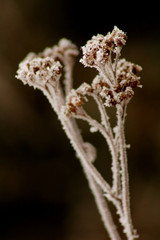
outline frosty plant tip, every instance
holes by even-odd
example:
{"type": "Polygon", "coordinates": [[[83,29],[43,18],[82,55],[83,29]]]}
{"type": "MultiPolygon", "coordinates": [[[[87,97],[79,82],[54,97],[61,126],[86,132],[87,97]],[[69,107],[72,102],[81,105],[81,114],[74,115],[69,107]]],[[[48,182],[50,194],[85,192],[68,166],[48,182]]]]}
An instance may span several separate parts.
{"type": "Polygon", "coordinates": [[[79,159],[89,184],[89,186],[95,198],[95,201],[103,222],[104,226],[112,240],[120,240],[122,233],[120,234],[118,229],[115,225],[109,208],[107,202],[112,202],[115,207],[124,234],[128,240],[132,240],[138,237],[137,233],[133,226],[130,209],[129,179],[127,163],[127,147],[124,130],[127,106],[129,102],[134,95],[135,88],[141,87],[139,73],[142,69],[139,65],[132,63],[121,57],[121,52],[122,48],[126,43],[127,38],[126,34],[115,26],[112,32],[104,36],[99,34],[93,37],[82,48],[82,57],[79,61],[86,67],[96,68],[97,74],[91,84],[83,82],[77,89],[73,89],[73,71],[75,60],[79,52],[76,46],[70,41],[66,39],[61,39],[57,45],[51,48],[47,48],[40,54],[30,53],[19,65],[16,77],[24,83],[41,90],[48,99],[53,109],[56,113],[69,140],[79,159]],[[99,131],[104,138],[111,154],[112,164],[111,168],[112,176],[112,184],[110,185],[94,166],[94,160],[97,158],[96,153],[96,148],[90,143],[84,141],[75,119],[81,119],[88,122],[91,132],[99,131]],[[97,105],[101,118],[101,122],[94,119],[88,114],[84,108],[85,103],[91,99],[88,97],[92,97],[97,105]],[[117,121],[116,126],[112,129],[107,111],[110,106],[116,108],[116,117],[117,121]],[[64,72],[62,80],[64,84],[61,84],[62,72],[64,72]]]}

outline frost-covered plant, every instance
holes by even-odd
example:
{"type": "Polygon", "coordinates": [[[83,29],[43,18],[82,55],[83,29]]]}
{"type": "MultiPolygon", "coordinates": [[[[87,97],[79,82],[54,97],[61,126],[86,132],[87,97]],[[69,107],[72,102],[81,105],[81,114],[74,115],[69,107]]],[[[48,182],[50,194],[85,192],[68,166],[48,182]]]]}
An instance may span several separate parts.
{"type": "Polygon", "coordinates": [[[91,84],[83,82],[78,89],[72,89],[73,78],[72,74],[76,57],[79,53],[76,46],[66,39],[60,40],[57,46],[51,48],[47,48],[40,54],[30,53],[19,65],[16,77],[24,83],[39,89],[45,94],[58,117],[80,161],[102,218],[105,227],[109,235],[112,240],[121,240],[120,235],[113,221],[112,215],[107,204],[107,200],[113,203],[119,216],[119,220],[123,228],[123,231],[128,240],[132,240],[138,237],[132,223],[130,210],[129,187],[127,160],[127,154],[126,150],[128,147],[125,140],[124,128],[127,106],[133,95],[136,87],[141,87],[138,75],[142,68],[137,65],[120,58],[122,48],[125,44],[127,38],[125,33],[114,26],[113,31],[105,36],[99,34],[93,37],[82,48],[83,55],[80,61],[85,67],[95,68],[98,72],[91,84]],[[94,162],[96,155],[96,148],[90,143],[84,141],[75,119],[81,119],[89,123],[91,132],[99,131],[105,139],[111,153],[112,163],[111,169],[112,173],[112,186],[107,182],[95,167],[94,162]],[[83,106],[90,99],[87,97],[92,97],[95,101],[98,107],[101,118],[100,122],[90,116],[86,111],[83,106]],[[112,129],[107,111],[108,107],[115,107],[117,122],[116,126],[112,129]],[[62,71],[64,71],[64,88],[63,90],[60,81],[62,75],[62,71]]]}

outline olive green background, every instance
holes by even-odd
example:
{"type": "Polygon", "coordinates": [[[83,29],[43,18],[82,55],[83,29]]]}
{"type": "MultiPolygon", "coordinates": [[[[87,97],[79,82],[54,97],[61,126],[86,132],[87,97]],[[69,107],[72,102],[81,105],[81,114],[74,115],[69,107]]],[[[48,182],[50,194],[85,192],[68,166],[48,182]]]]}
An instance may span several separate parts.
{"type": "MultiPolygon", "coordinates": [[[[143,85],[143,89],[137,89],[135,95],[128,108],[128,114],[126,124],[126,133],[127,143],[131,143],[131,148],[128,152],[130,178],[131,206],[134,225],[138,230],[141,240],[155,240],[160,239],[160,99],[160,25],[157,11],[159,7],[148,2],[142,6],[135,2],[118,2],[47,0],[0,0],[0,223],[0,239],[5,240],[82,240],[107,240],[108,236],[104,229],[80,165],[52,109],[42,93],[24,85],[14,77],[20,61],[31,51],[37,52],[41,51],[47,46],[51,46],[57,43],[60,38],[65,37],[70,39],[79,47],[85,44],[87,40],[98,33],[106,34],[108,31],[112,31],[114,24],[127,33],[128,41],[122,52],[123,57],[142,66],[141,80],[143,85]]],[[[98,133],[90,134],[87,125],[79,122],[85,141],[90,141],[98,148],[98,157],[95,164],[109,182],[111,182],[110,163],[110,157],[103,139],[98,133]]],[[[90,83],[95,75],[96,71],[84,68],[79,62],[80,55],[76,63],[74,74],[74,88],[85,81],[90,83]]],[[[113,127],[115,123],[113,108],[110,112],[113,127]]],[[[89,107],[89,111],[94,114],[95,107],[93,102],[89,107]]]]}

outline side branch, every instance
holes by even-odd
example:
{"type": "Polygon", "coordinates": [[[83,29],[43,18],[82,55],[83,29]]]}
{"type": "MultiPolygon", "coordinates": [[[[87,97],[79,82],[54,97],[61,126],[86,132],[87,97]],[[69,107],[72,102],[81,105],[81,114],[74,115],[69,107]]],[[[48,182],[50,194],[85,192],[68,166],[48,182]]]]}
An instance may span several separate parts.
{"type": "Polygon", "coordinates": [[[98,122],[90,117],[83,109],[80,114],[76,114],[74,117],[78,119],[81,119],[89,123],[90,126],[92,126],[100,132],[105,139],[111,153],[112,159],[112,168],[113,178],[112,191],[115,195],[117,198],[119,194],[119,187],[120,183],[119,174],[119,167],[118,156],[118,152],[114,143],[114,141],[111,129],[110,130],[110,125],[106,115],[103,115],[106,113],[101,111],[105,111],[106,110],[101,107],[100,110],[103,118],[106,118],[102,121],[105,121],[105,128],[98,122]],[[108,125],[106,125],[107,123],[108,121],[108,125]],[[107,126],[107,130],[106,128],[107,126]]]}
{"type": "Polygon", "coordinates": [[[106,130],[108,136],[106,138],[107,143],[109,146],[111,152],[112,160],[112,166],[111,171],[112,169],[113,183],[112,188],[114,193],[118,196],[119,194],[120,178],[119,169],[118,154],[118,150],[116,144],[113,143],[115,143],[112,131],[107,113],[101,98],[98,96],[94,94],[94,96],[93,96],[97,104],[101,115],[101,119],[102,123],[104,126],[106,130]]]}
{"type": "MultiPolygon", "coordinates": [[[[109,196],[109,200],[113,201],[112,198],[114,198],[112,195],[110,186],[108,185],[96,169],[88,160],[83,148],[82,139],[78,130],[75,121],[73,125],[73,119],[68,119],[68,121],[64,121],[62,117],[60,117],[61,115],[58,108],[54,109],[56,104],[57,106],[59,101],[55,104],[56,100],[52,97],[56,95],[51,95],[47,92],[46,94],[49,99],[50,102],[55,111],[58,111],[59,113],[58,115],[65,131],[73,146],[79,158],[84,171],[90,187],[93,194],[94,195],[97,206],[102,218],[105,227],[108,232],[111,239],[114,240],[119,240],[121,239],[117,231],[116,227],[114,223],[109,209],[104,196],[103,197],[103,192],[107,193],[107,196],[109,196]]],[[[54,89],[51,90],[54,91],[54,89]]]]}

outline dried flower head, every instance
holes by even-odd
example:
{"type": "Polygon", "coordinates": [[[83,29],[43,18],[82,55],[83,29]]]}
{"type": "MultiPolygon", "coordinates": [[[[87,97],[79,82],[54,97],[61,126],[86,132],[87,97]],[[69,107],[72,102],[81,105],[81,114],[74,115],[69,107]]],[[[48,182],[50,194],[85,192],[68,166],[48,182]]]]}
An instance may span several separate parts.
{"type": "Polygon", "coordinates": [[[27,84],[34,87],[34,88],[43,87],[49,82],[49,83],[53,84],[57,81],[58,81],[61,75],[62,69],[60,62],[56,61],[52,58],[48,57],[44,58],[37,57],[33,58],[33,56],[35,55],[31,54],[27,56],[27,57],[24,61],[19,64],[19,69],[18,69],[16,77],[21,80],[25,84],[27,84]]]}
{"type": "Polygon", "coordinates": [[[55,45],[52,47],[48,47],[46,48],[41,52],[37,54],[33,53],[29,53],[25,59],[28,60],[26,59],[30,60],[36,57],[44,58],[48,57],[52,58],[61,62],[64,62],[64,59],[70,60],[75,58],[79,53],[79,52],[76,45],[74,44],[69,40],[65,38],[64,38],[60,40],[57,45],[55,45]]]}
{"type": "Polygon", "coordinates": [[[67,97],[66,101],[66,105],[62,110],[65,116],[69,117],[77,113],[77,112],[81,107],[83,104],[85,100],[86,102],[86,98],[84,98],[84,96],[80,94],[75,90],[72,89],[70,93],[67,97]]]}
{"type": "MultiPolygon", "coordinates": [[[[117,84],[115,85],[113,85],[113,89],[109,89],[108,87],[103,84],[102,90],[101,90],[100,94],[105,100],[105,104],[107,107],[114,106],[117,104],[120,104],[125,101],[129,102],[129,100],[133,97],[134,93],[134,89],[137,87],[142,87],[139,80],[140,80],[140,76],[139,78],[138,74],[142,69],[140,66],[133,63],[129,62],[124,59],[120,59],[117,64],[116,79],[117,84]]],[[[114,63],[113,66],[114,68],[114,63]]]]}
{"type": "Polygon", "coordinates": [[[143,69],[140,66],[133,63],[129,62],[124,59],[120,59],[117,64],[117,79],[118,85],[116,91],[118,92],[122,90],[128,86],[129,86],[134,89],[134,88],[142,86],[141,85],[139,79],[141,78],[136,75],[143,69]]]}
{"type": "Polygon", "coordinates": [[[72,89],[71,91],[66,98],[66,104],[64,108],[63,109],[63,113],[68,117],[69,117],[78,113],[82,110],[81,108],[84,103],[88,101],[87,96],[89,94],[92,92],[92,89],[90,85],[84,82],[84,83],[80,85],[80,87],[75,90],[76,89],[72,89]]]}
{"type": "Polygon", "coordinates": [[[107,38],[102,35],[98,34],[97,36],[93,36],[91,40],[88,41],[86,45],[82,47],[83,55],[82,59],[79,61],[85,65],[83,66],[94,67],[99,66],[100,64],[104,65],[108,60],[109,59],[110,51],[112,51],[112,44],[107,38]]]}
{"type": "Polygon", "coordinates": [[[115,52],[117,47],[122,47],[126,42],[126,36],[124,32],[120,30],[116,27],[115,26],[112,32],[113,33],[109,33],[105,36],[98,34],[97,36],[93,36],[92,39],[87,42],[85,46],[82,47],[83,56],[81,60],[79,61],[86,67],[93,67],[98,68],[102,65],[105,65],[109,60],[110,54],[113,52],[115,52]]]}
{"type": "Polygon", "coordinates": [[[64,61],[64,58],[75,58],[79,53],[79,52],[76,45],[74,44],[69,40],[65,38],[64,38],[59,41],[58,45],[55,46],[51,49],[53,49],[54,57],[55,58],[61,61],[64,61]]]}
{"type": "Polygon", "coordinates": [[[109,87],[106,81],[105,82],[105,78],[104,80],[100,75],[98,75],[93,79],[92,83],[92,87],[94,91],[95,94],[99,94],[101,95],[104,90],[105,89],[109,89],[109,87]]]}
{"type": "Polygon", "coordinates": [[[117,47],[121,47],[125,45],[127,37],[125,33],[121,30],[115,26],[111,34],[110,35],[110,39],[112,39],[112,40],[117,47]]]}

